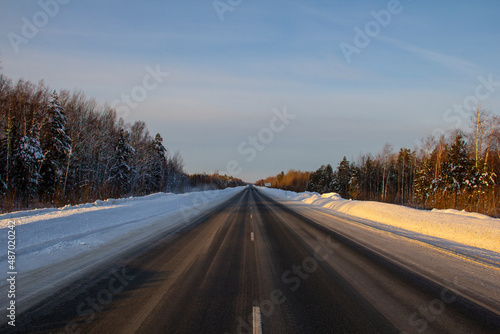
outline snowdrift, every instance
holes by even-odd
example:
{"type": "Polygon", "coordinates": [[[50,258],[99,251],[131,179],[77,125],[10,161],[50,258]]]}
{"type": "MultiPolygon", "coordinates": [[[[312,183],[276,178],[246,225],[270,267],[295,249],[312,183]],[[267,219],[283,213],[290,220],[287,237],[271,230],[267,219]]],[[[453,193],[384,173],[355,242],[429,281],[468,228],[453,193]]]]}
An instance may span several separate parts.
{"type": "Polygon", "coordinates": [[[349,216],[363,219],[388,226],[394,227],[421,234],[451,241],[470,246],[500,253],[500,220],[476,213],[472,213],[454,210],[437,210],[427,211],[391,204],[368,201],[345,200],[335,193],[321,194],[308,192],[300,193],[260,187],[263,192],[269,195],[324,209],[342,213],[349,216]]]}

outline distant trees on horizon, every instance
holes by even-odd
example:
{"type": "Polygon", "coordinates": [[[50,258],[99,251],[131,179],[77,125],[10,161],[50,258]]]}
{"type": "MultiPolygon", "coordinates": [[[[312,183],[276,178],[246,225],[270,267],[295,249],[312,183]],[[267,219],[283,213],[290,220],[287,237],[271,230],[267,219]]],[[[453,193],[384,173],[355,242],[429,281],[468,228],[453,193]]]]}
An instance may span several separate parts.
{"type": "Polygon", "coordinates": [[[270,183],[272,188],[276,188],[289,190],[297,192],[301,192],[305,190],[309,182],[311,172],[305,172],[291,169],[285,174],[283,171],[279,174],[275,176],[271,176],[265,179],[260,180],[256,182],[256,185],[261,186],[265,186],[266,183],[270,183]]]}
{"type": "Polygon", "coordinates": [[[207,173],[199,174],[192,174],[188,175],[189,185],[194,189],[199,190],[222,189],[229,187],[234,187],[243,186],[247,184],[241,179],[226,175],[222,175],[217,172],[213,174],[205,174],[207,173]]]}

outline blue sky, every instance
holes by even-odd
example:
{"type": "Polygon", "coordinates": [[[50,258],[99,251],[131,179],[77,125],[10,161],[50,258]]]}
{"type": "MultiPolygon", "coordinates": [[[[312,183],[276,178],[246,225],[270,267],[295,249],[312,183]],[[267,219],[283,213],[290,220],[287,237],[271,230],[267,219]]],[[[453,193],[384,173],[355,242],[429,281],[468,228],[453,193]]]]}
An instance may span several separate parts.
{"type": "MultiPolygon", "coordinates": [[[[27,1],[2,0],[0,4],[0,57],[3,73],[15,80],[22,78],[36,82],[41,79],[55,89],[81,90],[103,103],[116,101],[142,83],[148,66],[170,74],[128,113],[126,121],[144,120],[152,133],[161,132],[168,150],[181,152],[188,172],[225,171],[228,161],[236,161],[241,170],[236,176],[252,181],[290,169],[315,170],[322,164],[337,164],[342,158],[355,159],[362,153],[378,153],[387,141],[397,147],[414,147],[418,140],[438,129],[448,130],[458,125],[464,127],[468,119],[449,109],[475,94],[480,77],[500,82],[500,19],[500,2],[496,1],[357,1],[297,1],[223,0],[219,3],[234,4],[220,18],[212,0],[128,1],[63,1],[44,23],[43,4],[54,10],[55,0],[27,1]],[[250,162],[237,148],[267,128],[274,116],[273,109],[285,110],[294,117],[250,162]],[[32,23],[40,19],[38,32],[19,45],[17,53],[11,42],[13,34],[23,37],[24,18],[32,23]],[[340,47],[341,43],[360,46],[348,62],[340,47]],[[369,28],[369,45],[356,44],[356,27],[365,33],[369,28]],[[371,12],[388,13],[395,11],[383,25],[376,22],[371,12]]],[[[481,101],[483,107],[497,114],[500,110],[500,84],[481,101]]]]}

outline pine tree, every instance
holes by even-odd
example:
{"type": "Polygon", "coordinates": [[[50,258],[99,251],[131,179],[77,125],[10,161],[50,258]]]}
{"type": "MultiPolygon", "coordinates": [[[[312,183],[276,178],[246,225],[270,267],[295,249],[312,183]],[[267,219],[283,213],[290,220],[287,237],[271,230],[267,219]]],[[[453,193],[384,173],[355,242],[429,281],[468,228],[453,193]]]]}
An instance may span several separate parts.
{"type": "Polygon", "coordinates": [[[47,110],[47,121],[43,124],[42,131],[41,145],[44,156],[40,170],[41,180],[40,187],[41,195],[51,202],[62,183],[66,165],[71,149],[71,139],[66,132],[66,124],[67,120],[65,115],[65,111],[60,102],[57,93],[54,91],[47,110]]]}
{"type": "Polygon", "coordinates": [[[321,177],[324,166],[321,166],[319,169],[314,172],[311,173],[308,184],[307,189],[308,191],[313,192],[321,192],[321,177]]]}
{"type": "Polygon", "coordinates": [[[108,182],[112,184],[112,188],[114,193],[119,196],[129,194],[132,189],[132,183],[134,175],[134,171],[130,166],[135,153],[134,149],[130,144],[130,136],[128,132],[121,128],[115,148],[115,153],[110,171],[108,182]]]}

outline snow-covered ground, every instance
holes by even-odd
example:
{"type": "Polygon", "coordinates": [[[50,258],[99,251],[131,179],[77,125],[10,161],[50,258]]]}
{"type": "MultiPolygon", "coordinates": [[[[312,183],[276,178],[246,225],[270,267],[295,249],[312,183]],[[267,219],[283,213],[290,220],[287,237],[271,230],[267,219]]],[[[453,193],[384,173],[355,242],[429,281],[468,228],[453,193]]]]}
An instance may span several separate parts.
{"type": "MultiPolygon", "coordinates": [[[[0,254],[0,289],[5,292],[7,272],[17,271],[18,287],[24,286],[18,292],[17,301],[23,299],[25,308],[38,293],[42,297],[55,290],[58,283],[61,284],[128,249],[158,235],[187,225],[198,215],[215,207],[244,189],[243,187],[220,190],[197,192],[182,194],[160,193],[142,197],[134,197],[123,199],[113,199],[57,209],[45,209],[24,211],[0,215],[0,254]],[[10,270],[7,256],[9,224],[15,223],[15,270],[10,270]]],[[[0,305],[4,311],[4,297],[0,305]]]]}
{"type": "MultiPolygon", "coordinates": [[[[137,246],[147,243],[156,236],[172,232],[194,221],[194,217],[219,205],[246,188],[241,187],[222,190],[180,194],[159,193],[148,196],[123,199],[113,199],[57,209],[47,209],[24,211],[0,215],[0,249],[4,250],[0,255],[0,291],[7,291],[7,273],[10,272],[7,253],[10,222],[15,222],[15,267],[18,289],[16,298],[21,311],[29,307],[36,301],[49,296],[58,289],[107,261],[112,260],[119,254],[128,251],[135,251],[137,246]]],[[[500,269],[500,220],[478,214],[447,210],[424,211],[401,206],[382,203],[344,200],[338,194],[297,193],[260,187],[264,193],[283,202],[335,216],[349,224],[362,224],[367,228],[375,228],[379,232],[386,232],[450,250],[455,253],[471,256],[500,269]]],[[[3,297],[0,301],[1,317],[5,313],[7,300],[3,297]]]]}
{"type": "MultiPolygon", "coordinates": [[[[16,266],[18,272],[24,272],[72,257],[80,253],[100,246],[126,234],[139,233],[158,228],[167,229],[177,225],[186,223],[188,219],[201,212],[217,205],[243,189],[244,188],[230,188],[220,191],[208,191],[183,194],[159,193],[142,197],[134,197],[122,199],[113,199],[75,206],[68,206],[58,209],[47,209],[24,211],[0,215],[0,230],[4,236],[0,238],[0,249],[7,249],[7,227],[9,221],[15,221],[16,241],[16,266]],[[180,213],[181,215],[175,219],[167,219],[180,213]]],[[[5,269],[7,257],[5,253],[0,255],[0,265],[5,269]]],[[[7,271],[2,270],[3,276],[7,271]]]]}
{"type": "Polygon", "coordinates": [[[363,223],[380,229],[436,245],[452,245],[455,250],[466,249],[469,254],[474,247],[476,254],[481,253],[484,258],[498,258],[500,251],[500,220],[479,214],[452,210],[419,210],[402,206],[377,202],[348,200],[343,199],[336,193],[321,194],[311,192],[297,193],[289,191],[259,187],[265,193],[272,196],[324,210],[336,215],[340,214],[347,218],[354,218],[363,223]]]}

